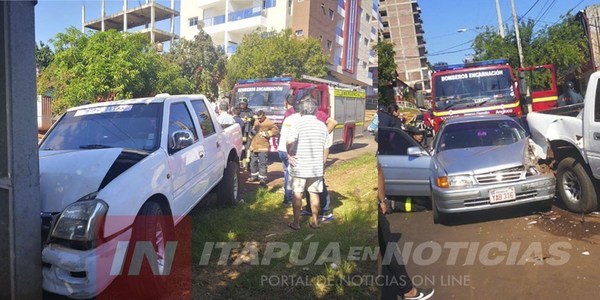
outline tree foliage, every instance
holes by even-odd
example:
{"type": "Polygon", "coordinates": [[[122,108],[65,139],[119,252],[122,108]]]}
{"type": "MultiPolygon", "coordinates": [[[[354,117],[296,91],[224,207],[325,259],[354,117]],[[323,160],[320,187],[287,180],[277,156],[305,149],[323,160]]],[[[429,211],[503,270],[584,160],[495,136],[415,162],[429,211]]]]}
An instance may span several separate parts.
{"type": "MultiPolygon", "coordinates": [[[[534,32],[535,21],[530,20],[519,23],[519,30],[524,58],[523,62],[524,66],[551,64],[555,65],[558,81],[562,82],[568,76],[572,74],[580,74],[582,67],[586,61],[587,44],[580,23],[575,20],[574,16],[568,14],[561,17],[561,22],[551,26],[544,26],[541,30],[534,32]]],[[[508,58],[510,65],[516,69],[520,65],[516,38],[514,30],[509,30],[505,38],[501,38],[492,27],[486,27],[485,32],[480,33],[475,39],[472,46],[475,51],[475,60],[482,60],[508,58]]]]}
{"type": "Polygon", "coordinates": [[[270,32],[256,31],[244,36],[235,53],[230,58],[227,64],[227,74],[224,89],[230,90],[239,79],[262,78],[289,75],[299,79],[303,74],[318,77],[324,77],[327,73],[328,57],[324,54],[319,40],[312,37],[304,38],[298,38],[292,34],[291,30],[287,29],[280,32],[270,32]]]}
{"type": "Polygon", "coordinates": [[[52,61],[54,54],[48,45],[47,45],[40,41],[39,47],[36,43],[36,50],[35,54],[36,58],[36,67],[40,69],[41,70],[45,69],[50,63],[52,61]]]}
{"type": "Polygon", "coordinates": [[[397,78],[397,65],[395,61],[395,56],[394,45],[387,40],[383,40],[380,33],[376,48],[378,59],[378,78],[379,82],[378,97],[378,102],[381,104],[388,104],[388,100],[389,90],[395,86],[397,78]]]}
{"type": "Polygon", "coordinates": [[[69,107],[101,101],[152,96],[159,93],[188,93],[193,91],[193,85],[187,79],[180,77],[180,68],[176,65],[170,63],[155,51],[147,37],[141,33],[129,34],[123,34],[113,30],[85,34],[70,26],[65,33],[59,33],[53,41],[55,50],[55,55],[53,60],[41,74],[38,83],[38,92],[42,94],[50,94],[53,98],[53,113],[61,113],[69,107]]]}
{"type": "Polygon", "coordinates": [[[222,47],[215,47],[210,36],[200,26],[200,32],[191,40],[182,39],[172,46],[166,57],[169,61],[178,65],[181,69],[181,75],[194,84],[194,92],[203,94],[213,101],[218,98],[218,89],[219,85],[224,78],[226,71],[225,67],[227,61],[227,57],[222,47]]]}

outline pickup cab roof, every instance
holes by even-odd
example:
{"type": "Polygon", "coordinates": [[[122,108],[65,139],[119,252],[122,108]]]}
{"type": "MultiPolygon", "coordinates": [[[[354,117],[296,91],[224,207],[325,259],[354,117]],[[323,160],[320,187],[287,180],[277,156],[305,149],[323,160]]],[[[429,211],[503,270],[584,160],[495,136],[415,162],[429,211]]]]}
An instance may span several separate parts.
{"type": "Polygon", "coordinates": [[[207,99],[204,95],[199,94],[183,95],[172,95],[164,93],[162,94],[157,94],[156,96],[152,97],[139,98],[124,100],[118,100],[105,102],[101,102],[84,105],[70,108],[66,111],[70,111],[84,109],[98,107],[117,105],[143,104],[156,103],[163,103],[168,100],[187,99],[207,99]]]}

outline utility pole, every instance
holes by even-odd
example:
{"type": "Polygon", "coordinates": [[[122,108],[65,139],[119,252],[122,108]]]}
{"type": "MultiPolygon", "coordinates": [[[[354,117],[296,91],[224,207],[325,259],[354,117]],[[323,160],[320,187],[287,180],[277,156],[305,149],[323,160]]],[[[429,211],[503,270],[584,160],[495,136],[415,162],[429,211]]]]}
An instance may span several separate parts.
{"type": "Polygon", "coordinates": [[[524,61],[522,47],[520,37],[518,22],[516,11],[514,3],[514,0],[511,0],[512,12],[513,21],[515,29],[515,33],[516,37],[518,50],[520,65],[521,68],[523,68],[523,59],[524,61]]]}
{"type": "Polygon", "coordinates": [[[496,0],[496,6],[498,22],[499,33],[502,38],[506,37],[505,36],[503,24],[500,7],[499,2],[499,0],[496,0]]]}

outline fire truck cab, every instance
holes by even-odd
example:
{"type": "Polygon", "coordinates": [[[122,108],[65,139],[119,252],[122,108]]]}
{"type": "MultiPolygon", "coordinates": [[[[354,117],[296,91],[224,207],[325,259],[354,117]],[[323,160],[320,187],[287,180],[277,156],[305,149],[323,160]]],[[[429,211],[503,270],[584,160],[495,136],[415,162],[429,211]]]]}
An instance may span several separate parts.
{"type": "MultiPolygon", "coordinates": [[[[263,110],[276,125],[281,126],[284,118],[285,108],[284,102],[288,94],[293,94],[297,100],[310,93],[316,100],[320,110],[324,112],[338,123],[333,133],[333,144],[343,144],[344,151],[351,148],[355,137],[362,136],[365,113],[365,103],[366,93],[359,87],[350,86],[327,80],[309,76],[303,76],[303,81],[297,81],[290,77],[282,77],[240,80],[233,88],[230,99],[232,106],[238,106],[241,98],[245,98],[248,102],[248,107],[254,111],[263,110]]],[[[277,151],[278,137],[272,137],[270,151],[277,151]]]]}

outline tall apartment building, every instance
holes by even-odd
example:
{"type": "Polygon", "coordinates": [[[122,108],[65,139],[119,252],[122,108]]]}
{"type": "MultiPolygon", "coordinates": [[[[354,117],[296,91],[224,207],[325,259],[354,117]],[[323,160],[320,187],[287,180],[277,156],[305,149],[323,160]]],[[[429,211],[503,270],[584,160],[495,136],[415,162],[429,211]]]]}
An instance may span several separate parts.
{"type": "Polygon", "coordinates": [[[388,0],[381,1],[379,13],[381,17],[383,28],[382,34],[383,38],[394,44],[395,60],[399,79],[405,83],[410,87],[414,87],[415,83],[422,83],[425,89],[430,90],[430,79],[426,54],[424,35],[422,27],[422,21],[420,17],[420,9],[416,0],[388,0]]]}
{"type": "Polygon", "coordinates": [[[223,46],[229,55],[233,54],[245,34],[251,33],[258,28],[278,31],[289,28],[299,37],[310,36],[320,40],[325,54],[329,56],[329,75],[334,79],[343,83],[364,86],[372,86],[372,74],[369,70],[374,62],[375,55],[371,48],[372,41],[376,41],[376,29],[370,21],[377,16],[377,7],[372,0],[232,0],[205,0],[201,1],[181,1],[180,36],[191,40],[198,32],[198,24],[202,25],[205,32],[211,36],[215,44],[223,46]]]}

